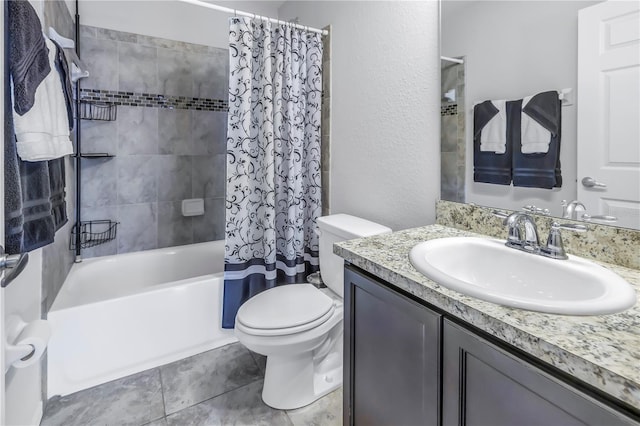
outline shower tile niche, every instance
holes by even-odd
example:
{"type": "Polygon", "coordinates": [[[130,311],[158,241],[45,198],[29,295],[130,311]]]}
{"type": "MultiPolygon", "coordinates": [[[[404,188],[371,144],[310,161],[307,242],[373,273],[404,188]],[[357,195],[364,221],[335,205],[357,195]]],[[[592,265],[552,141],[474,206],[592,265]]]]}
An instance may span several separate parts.
{"type": "Polygon", "coordinates": [[[118,105],[117,120],[108,122],[82,120],[82,153],[114,153],[111,159],[82,159],[82,220],[114,219],[120,222],[117,239],[102,245],[83,250],[84,258],[223,239],[224,235],[227,95],[228,91],[228,50],[81,25],[81,56],[91,71],[91,76],[82,82],[81,96],[85,99],[101,102],[112,102],[118,105]],[[205,198],[205,216],[182,217],[181,201],[187,198],[205,198]]]}

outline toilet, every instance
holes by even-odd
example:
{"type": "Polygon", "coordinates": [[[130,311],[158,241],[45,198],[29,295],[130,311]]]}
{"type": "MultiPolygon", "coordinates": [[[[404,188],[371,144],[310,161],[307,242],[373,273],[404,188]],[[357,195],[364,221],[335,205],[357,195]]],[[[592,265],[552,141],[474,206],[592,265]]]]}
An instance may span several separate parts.
{"type": "Polygon", "coordinates": [[[235,323],[235,333],[239,341],[250,350],[266,356],[267,360],[262,396],[264,403],[278,409],[295,409],[309,404],[342,385],[343,345],[343,259],[333,254],[333,244],[341,241],[381,234],[390,233],[391,229],[373,222],[345,214],[337,214],[318,218],[320,272],[327,289],[319,289],[310,284],[283,285],[265,291],[251,298],[239,308],[235,323]]]}

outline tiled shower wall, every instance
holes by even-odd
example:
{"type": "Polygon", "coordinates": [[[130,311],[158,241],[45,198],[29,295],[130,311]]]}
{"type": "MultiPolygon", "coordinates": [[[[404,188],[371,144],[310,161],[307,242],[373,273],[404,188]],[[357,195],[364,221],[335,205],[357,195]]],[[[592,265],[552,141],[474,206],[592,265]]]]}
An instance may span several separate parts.
{"type": "Polygon", "coordinates": [[[81,26],[81,57],[91,71],[91,76],[82,82],[82,96],[96,100],[109,100],[119,103],[116,120],[111,122],[82,120],[82,153],[111,153],[116,157],[107,159],[82,159],[82,220],[111,219],[120,222],[116,240],[83,251],[84,258],[215,240],[224,238],[224,205],[226,150],[226,113],[228,90],[228,50],[85,26],[81,26]],[[205,198],[205,212],[204,216],[182,217],[181,200],[190,198],[205,198]]]}
{"type": "Polygon", "coordinates": [[[465,119],[464,108],[465,104],[464,93],[464,64],[453,64],[445,62],[442,69],[441,80],[442,99],[441,108],[441,199],[450,201],[465,202],[465,153],[466,149],[465,136],[465,119]],[[455,101],[446,100],[443,94],[455,88],[455,101]]]}

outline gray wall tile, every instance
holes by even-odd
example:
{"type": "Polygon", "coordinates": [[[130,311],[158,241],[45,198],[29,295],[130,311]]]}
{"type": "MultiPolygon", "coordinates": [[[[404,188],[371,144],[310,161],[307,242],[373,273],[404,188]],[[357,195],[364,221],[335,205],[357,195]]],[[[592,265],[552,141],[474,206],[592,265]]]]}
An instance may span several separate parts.
{"type": "Polygon", "coordinates": [[[227,49],[215,49],[209,53],[203,54],[193,53],[189,55],[190,61],[193,67],[193,96],[214,99],[228,99],[229,60],[229,54],[227,49]]]}
{"type": "Polygon", "coordinates": [[[82,207],[113,205],[117,204],[117,159],[92,159],[81,161],[81,170],[82,182],[81,189],[82,207]]]}
{"type": "Polygon", "coordinates": [[[80,47],[80,55],[90,71],[90,76],[82,81],[82,88],[88,88],[110,90],[118,90],[118,46],[117,42],[110,40],[101,40],[86,37],[81,40],[80,47]]]}
{"type": "Polygon", "coordinates": [[[169,155],[167,156],[158,156],[155,165],[157,169],[157,175],[158,201],[176,201],[191,198],[192,178],[192,158],[187,156],[175,156],[169,155]]]}
{"type": "Polygon", "coordinates": [[[118,240],[118,253],[124,253],[152,249],[157,247],[157,203],[146,203],[144,204],[120,205],[118,209],[118,221],[120,222],[117,240],[118,240]]]}
{"type": "Polygon", "coordinates": [[[131,43],[119,42],[118,57],[118,76],[119,90],[124,91],[151,93],[158,93],[157,74],[157,49],[152,47],[143,46],[131,43]]]}
{"type": "Polygon", "coordinates": [[[217,155],[210,155],[194,156],[192,159],[193,163],[192,188],[192,196],[195,198],[206,198],[223,197],[225,193],[226,165],[226,154],[219,154],[217,155]]]}
{"type": "Polygon", "coordinates": [[[157,181],[156,176],[157,162],[158,158],[155,156],[125,156],[118,159],[118,204],[136,204],[157,201],[157,181]]]}
{"type": "Polygon", "coordinates": [[[205,213],[201,216],[193,216],[193,242],[196,243],[210,241],[220,240],[224,239],[225,227],[225,199],[223,198],[204,199],[205,209],[205,213]]]}
{"type": "Polygon", "coordinates": [[[90,26],[84,25],[80,25],[80,40],[84,42],[84,37],[91,38],[96,38],[97,31],[97,27],[90,26]]]}
{"type": "Polygon", "coordinates": [[[158,48],[158,87],[159,93],[166,95],[172,95],[192,97],[193,90],[192,65],[189,60],[189,56],[186,52],[169,49],[158,48]]]}
{"type": "Polygon", "coordinates": [[[115,121],[110,122],[100,121],[92,121],[88,120],[82,122],[82,134],[81,148],[83,153],[107,153],[116,154],[118,151],[118,141],[117,137],[118,123],[115,121]]]}
{"type": "Polygon", "coordinates": [[[133,43],[137,43],[137,36],[136,34],[118,31],[102,28],[96,28],[96,36],[98,39],[102,39],[133,43]]]}
{"type": "Polygon", "coordinates": [[[118,155],[137,154],[158,154],[158,108],[130,107],[120,107],[118,110],[118,155]]]}
{"type": "Polygon", "coordinates": [[[179,109],[158,109],[158,154],[190,155],[192,153],[191,144],[191,111],[179,109]]]}
{"type": "Polygon", "coordinates": [[[158,247],[169,247],[187,244],[191,244],[193,241],[192,217],[186,217],[181,214],[181,201],[170,202],[158,202],[158,247]]]}
{"type": "Polygon", "coordinates": [[[227,116],[227,112],[203,111],[191,111],[192,141],[192,155],[205,155],[226,153],[226,142],[227,116]]]}

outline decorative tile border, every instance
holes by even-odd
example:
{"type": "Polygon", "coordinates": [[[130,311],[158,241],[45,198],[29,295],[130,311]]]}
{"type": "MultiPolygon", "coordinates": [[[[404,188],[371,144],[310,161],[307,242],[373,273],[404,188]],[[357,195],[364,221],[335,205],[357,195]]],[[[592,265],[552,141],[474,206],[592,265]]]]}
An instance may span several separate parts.
{"type": "Polygon", "coordinates": [[[445,105],[441,105],[441,116],[451,116],[456,115],[458,111],[457,104],[449,104],[445,105]]]}
{"type": "Polygon", "coordinates": [[[159,94],[140,93],[132,92],[100,90],[101,89],[81,89],[81,100],[85,100],[99,102],[106,102],[121,106],[130,106],[160,108],[228,112],[228,101],[224,100],[203,98],[195,98],[180,96],[167,96],[159,94]]]}

